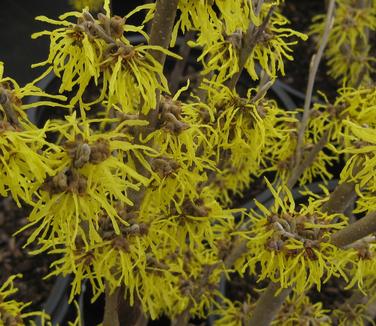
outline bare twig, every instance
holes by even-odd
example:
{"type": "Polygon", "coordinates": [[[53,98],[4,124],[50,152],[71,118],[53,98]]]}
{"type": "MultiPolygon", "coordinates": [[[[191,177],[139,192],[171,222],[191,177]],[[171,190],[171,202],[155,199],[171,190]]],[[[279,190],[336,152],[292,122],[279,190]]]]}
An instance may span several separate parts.
{"type": "Polygon", "coordinates": [[[225,259],[224,263],[226,268],[231,268],[237,259],[241,257],[247,250],[247,243],[248,241],[241,238],[237,238],[237,242],[235,242],[234,246],[230,253],[225,259]]]}
{"type": "Polygon", "coordinates": [[[270,80],[270,76],[263,71],[262,72],[261,77],[257,92],[253,98],[251,99],[251,103],[256,103],[259,99],[263,98],[268,91],[273,85],[274,84],[274,80],[270,80]]]}
{"type": "Polygon", "coordinates": [[[334,19],[335,0],[330,0],[330,1],[326,15],[326,21],[323,36],[321,40],[319,48],[316,54],[312,58],[309,71],[308,82],[305,99],[303,115],[300,124],[298,132],[298,138],[296,150],[296,164],[299,165],[301,158],[303,149],[304,135],[309,120],[310,114],[310,110],[312,98],[314,84],[321,59],[328,40],[329,34],[333,25],[334,19]]]}
{"type": "Polygon", "coordinates": [[[251,318],[248,322],[246,326],[251,326],[255,325],[260,326],[268,326],[272,322],[279,311],[283,303],[291,291],[291,288],[284,289],[280,290],[280,285],[275,283],[271,282],[266,289],[259,298],[257,302],[251,318]],[[278,289],[281,291],[277,294],[278,289]]]}
{"type": "MultiPolygon", "coordinates": [[[[177,9],[178,4],[178,0],[157,0],[156,5],[156,9],[153,20],[151,29],[150,42],[151,45],[160,46],[165,49],[168,49],[170,44],[172,31],[175,20],[177,9]]],[[[164,66],[166,55],[160,51],[150,51],[155,59],[164,66]]]]}
{"type": "MultiPolygon", "coordinates": [[[[230,89],[234,89],[239,79],[243,69],[247,61],[258,41],[262,34],[265,30],[274,11],[276,7],[272,6],[269,11],[263,22],[259,27],[255,28],[254,23],[251,23],[244,36],[242,42],[242,47],[240,51],[239,58],[239,71],[235,74],[232,77],[226,84],[230,89]]],[[[261,5],[260,8],[261,11],[261,5]]]]}
{"type": "Polygon", "coordinates": [[[181,55],[183,59],[175,63],[174,69],[171,73],[169,80],[169,87],[172,94],[175,94],[179,87],[179,83],[183,74],[185,68],[190,55],[191,47],[186,43],[190,40],[193,39],[194,33],[195,32],[190,31],[185,35],[183,43],[180,48],[180,55],[181,55]]]}
{"type": "Polygon", "coordinates": [[[355,189],[355,182],[345,182],[338,185],[335,190],[331,193],[328,201],[322,206],[322,211],[329,213],[327,214],[332,214],[338,212],[344,212],[347,207],[356,196],[355,189]]]}
{"type": "MultiPolygon", "coordinates": [[[[160,46],[165,49],[168,49],[170,44],[173,27],[175,20],[177,9],[178,4],[178,0],[157,0],[156,5],[156,9],[153,20],[151,29],[150,40],[150,44],[153,45],[160,46]]],[[[147,117],[150,123],[148,129],[154,129],[157,123],[159,111],[160,92],[157,89],[156,96],[157,100],[156,102],[157,104],[155,109],[150,111],[149,115],[147,117]]],[[[166,58],[166,54],[160,51],[153,50],[151,53],[153,56],[163,67],[165,63],[166,58]]]]}
{"type": "Polygon", "coordinates": [[[291,175],[288,181],[287,182],[287,187],[290,189],[295,185],[299,178],[307,168],[311,166],[319,153],[325,146],[327,144],[329,136],[329,131],[327,130],[318,142],[314,146],[306,156],[301,163],[302,164],[295,165],[291,173],[291,175]]]}
{"type": "Polygon", "coordinates": [[[105,306],[104,313],[103,326],[120,326],[118,312],[119,296],[120,292],[120,288],[116,289],[115,289],[113,293],[110,293],[110,290],[108,286],[106,286],[105,297],[105,306]]]}
{"type": "MultiPolygon", "coordinates": [[[[321,210],[329,214],[338,213],[343,213],[346,209],[353,201],[356,197],[355,187],[356,185],[355,181],[349,181],[341,183],[335,189],[330,195],[328,201],[324,203],[321,210]]],[[[362,167],[362,163],[358,163],[352,170],[352,174],[356,175],[360,171],[362,167]]]]}
{"type": "Polygon", "coordinates": [[[340,230],[333,234],[331,238],[331,243],[339,247],[344,247],[373,233],[376,232],[376,211],[375,211],[368,214],[364,217],[354,223],[349,225],[343,229],[340,230]]]}

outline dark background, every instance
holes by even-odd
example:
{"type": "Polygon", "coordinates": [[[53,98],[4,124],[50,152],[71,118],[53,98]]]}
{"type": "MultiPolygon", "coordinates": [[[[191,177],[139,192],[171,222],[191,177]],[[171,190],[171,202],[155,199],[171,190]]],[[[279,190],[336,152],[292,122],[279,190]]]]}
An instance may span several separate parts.
{"type": "MultiPolygon", "coordinates": [[[[68,0],[0,0],[0,61],[3,61],[5,66],[5,75],[13,78],[22,85],[33,80],[42,72],[44,68],[31,69],[31,64],[43,61],[47,58],[48,52],[48,37],[42,37],[35,40],[31,40],[31,34],[45,29],[52,30],[55,26],[33,20],[36,16],[41,15],[56,19],[61,14],[65,12],[75,10],[69,5],[68,0]]],[[[112,5],[115,14],[123,15],[131,9],[144,2],[141,0],[114,0],[112,5]]]]}

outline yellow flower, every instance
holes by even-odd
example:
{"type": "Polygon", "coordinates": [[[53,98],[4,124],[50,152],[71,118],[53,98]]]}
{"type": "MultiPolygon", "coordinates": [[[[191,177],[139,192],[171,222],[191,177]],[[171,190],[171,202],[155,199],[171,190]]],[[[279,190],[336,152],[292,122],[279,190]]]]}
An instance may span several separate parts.
{"type": "MultiPolygon", "coordinates": [[[[127,138],[116,129],[112,132],[96,133],[91,129],[91,125],[102,120],[79,122],[74,114],[67,117],[67,123],[51,124],[49,131],[59,133],[65,140],[64,144],[56,147],[47,156],[51,163],[51,174],[37,190],[33,209],[29,217],[29,223],[24,229],[36,225],[37,227],[30,236],[27,243],[33,242],[36,238],[48,240],[37,252],[44,251],[53,246],[56,239],[71,247],[76,241],[83,241],[86,247],[102,241],[99,231],[100,227],[98,223],[103,214],[108,216],[115,234],[120,234],[120,224],[127,225],[127,222],[120,217],[114,206],[117,201],[133,207],[133,202],[129,197],[129,192],[136,191],[149,183],[149,179],[139,173],[132,162],[132,155],[139,158],[154,152],[148,147],[140,145],[131,144],[127,138]]],[[[150,169],[145,159],[144,164],[150,169]]],[[[124,123],[131,124],[131,120],[124,123]]]]}
{"type": "MultiPolygon", "coordinates": [[[[332,325],[330,318],[327,314],[330,310],[323,309],[321,301],[314,304],[310,301],[309,297],[303,294],[301,295],[294,294],[286,299],[276,317],[272,322],[271,325],[291,326],[300,324],[303,325],[323,325],[325,326],[332,325]]],[[[217,309],[213,311],[213,314],[217,314],[221,317],[215,321],[215,326],[225,326],[229,325],[234,326],[240,326],[246,324],[252,316],[252,312],[255,307],[255,298],[251,299],[249,294],[244,302],[232,301],[227,298],[221,298],[222,304],[217,309]]]]}
{"type": "Polygon", "coordinates": [[[268,278],[273,282],[279,282],[282,288],[293,286],[296,293],[301,293],[315,284],[320,291],[321,284],[326,282],[332,276],[337,277],[341,276],[346,279],[344,268],[347,261],[341,250],[329,242],[331,234],[337,230],[343,228],[347,223],[344,216],[338,214],[328,215],[317,210],[311,201],[308,206],[303,206],[296,211],[294,199],[288,189],[282,188],[276,192],[269,183],[268,185],[275,199],[275,205],[270,209],[257,202],[257,206],[261,213],[254,212],[254,218],[252,232],[253,236],[245,236],[249,238],[248,247],[250,252],[245,256],[248,261],[240,268],[243,274],[248,268],[250,273],[258,275],[258,281],[268,278]],[[256,274],[256,265],[261,271],[256,274]],[[281,191],[286,194],[281,198],[281,191]]]}
{"type": "Polygon", "coordinates": [[[5,119],[1,119],[8,122],[19,129],[26,128],[31,128],[32,126],[25,112],[27,109],[34,108],[41,106],[60,107],[67,107],[59,102],[44,99],[49,98],[56,100],[66,100],[65,96],[54,95],[48,94],[34,84],[41,79],[37,79],[31,83],[29,83],[22,87],[12,78],[4,76],[4,64],[0,61],[0,111],[1,115],[5,119]],[[36,102],[34,102],[27,104],[23,103],[25,99],[30,98],[31,97],[40,97],[41,99],[36,102]]]}
{"type": "Polygon", "coordinates": [[[180,57],[167,50],[157,46],[145,45],[132,46],[122,33],[127,32],[136,32],[149,39],[142,26],[134,26],[125,24],[125,19],[118,16],[111,17],[108,0],[105,4],[106,15],[98,15],[98,19],[94,19],[88,11],[78,12],[70,12],[60,16],[58,21],[40,15],[35,19],[62,27],[56,29],[52,31],[44,31],[31,35],[35,38],[45,35],[50,36],[50,52],[47,60],[32,66],[52,65],[40,78],[42,78],[52,70],[62,81],[59,92],[77,90],[75,95],[71,99],[72,105],[78,102],[81,106],[87,108],[92,104],[107,99],[109,108],[113,105],[119,105],[126,112],[137,112],[141,110],[144,115],[156,107],[156,90],[168,92],[167,81],[163,74],[163,69],[161,64],[153,58],[149,51],[159,51],[179,59],[180,57]],[[82,97],[91,80],[101,88],[97,99],[91,103],[85,103],[82,97]],[[78,19],[76,24],[65,19],[72,18],[78,19]]]}
{"type": "MultiPolygon", "coordinates": [[[[212,33],[218,33],[216,40],[213,44],[204,47],[202,54],[196,60],[201,62],[203,66],[201,73],[203,75],[207,75],[213,71],[217,71],[217,75],[215,77],[215,81],[219,82],[223,82],[231,78],[233,75],[239,71],[238,54],[242,36],[240,32],[235,32],[230,35],[223,35],[218,29],[214,29],[212,33]]],[[[193,42],[188,43],[192,46],[200,43],[197,40],[197,43],[193,42]]]]}
{"type": "Polygon", "coordinates": [[[329,141],[327,148],[334,152],[339,152],[342,148],[346,147],[350,144],[347,136],[351,131],[346,121],[350,121],[361,125],[366,124],[373,127],[376,127],[376,116],[374,108],[374,104],[376,100],[376,89],[373,87],[361,87],[356,89],[344,86],[338,90],[338,95],[333,103],[330,103],[326,96],[322,93],[319,94],[323,97],[324,103],[315,103],[311,114],[311,118],[308,125],[309,137],[316,142],[322,137],[325,132],[329,132],[329,141]]]}
{"type": "Polygon", "coordinates": [[[46,35],[50,37],[50,52],[46,61],[31,66],[36,67],[47,65],[51,65],[41,77],[45,76],[53,69],[56,76],[60,77],[62,82],[58,92],[71,91],[74,87],[78,87],[76,95],[71,98],[71,105],[83,100],[82,96],[91,79],[97,84],[100,74],[100,65],[102,54],[106,47],[106,42],[101,39],[92,37],[85,33],[85,28],[79,24],[75,24],[65,20],[67,18],[72,17],[83,20],[83,14],[76,12],[70,12],[59,17],[59,20],[53,20],[43,16],[36,17],[37,20],[45,22],[62,27],[56,29],[52,31],[43,31],[32,35],[33,39],[46,35]]]}
{"type": "Polygon", "coordinates": [[[220,297],[221,304],[215,303],[219,307],[211,312],[215,315],[218,315],[219,317],[215,322],[214,326],[241,326],[245,324],[250,318],[252,309],[254,308],[254,302],[252,302],[250,297],[251,296],[247,295],[247,299],[243,302],[236,301],[232,301],[225,297],[220,297]]]}
{"type": "Polygon", "coordinates": [[[341,309],[335,309],[332,314],[336,322],[336,325],[341,326],[364,325],[366,321],[373,325],[375,324],[374,320],[369,316],[368,307],[364,304],[358,304],[352,305],[346,304],[346,306],[341,309]]]}
{"type": "MultiPolygon", "coordinates": [[[[300,180],[301,184],[312,181],[317,175],[324,180],[330,179],[331,175],[328,171],[328,166],[331,166],[333,161],[338,160],[338,154],[343,153],[353,154],[351,148],[359,145],[354,138],[352,128],[353,124],[368,126],[374,128],[376,125],[376,117],[374,111],[374,103],[376,99],[376,95],[375,88],[367,88],[363,87],[356,89],[349,87],[343,87],[338,90],[338,95],[334,102],[330,103],[326,96],[321,93],[325,103],[315,103],[312,110],[305,136],[305,149],[309,150],[316,144],[326,135],[328,140],[323,147],[326,150],[321,150],[317,155],[311,167],[305,170],[300,180]]],[[[353,168],[360,155],[357,155],[349,159],[343,175],[347,174],[350,167],[353,168]]]]}
{"type": "Polygon", "coordinates": [[[36,187],[42,183],[47,174],[52,172],[48,159],[41,154],[42,150],[48,151],[51,146],[45,141],[47,126],[38,130],[29,120],[25,110],[32,107],[36,107],[44,105],[57,106],[60,104],[43,100],[26,105],[21,102],[25,97],[36,96],[51,97],[57,99],[64,99],[64,97],[54,96],[50,96],[31,83],[22,88],[11,78],[3,76],[4,68],[2,62],[0,65],[0,150],[2,154],[0,158],[0,195],[6,196],[10,193],[20,207],[20,199],[29,203],[31,202],[31,197],[36,187]]]}
{"type": "Polygon", "coordinates": [[[262,169],[260,169],[260,174],[270,171],[276,172],[276,178],[280,178],[282,180],[287,181],[295,153],[297,132],[297,111],[288,111],[278,108],[277,104],[270,101],[270,106],[266,112],[270,113],[270,118],[266,120],[267,124],[266,130],[267,130],[265,141],[265,146],[262,152],[262,169]]]}
{"type": "Polygon", "coordinates": [[[357,206],[354,212],[372,212],[376,207],[376,201],[374,195],[376,191],[376,178],[374,172],[376,165],[375,159],[376,147],[375,136],[376,138],[376,128],[365,125],[361,126],[346,120],[344,124],[348,127],[347,142],[350,144],[340,152],[350,155],[341,173],[340,178],[341,182],[350,181],[354,181],[356,184],[356,190],[359,197],[357,201],[357,206]]]}
{"type": "Polygon", "coordinates": [[[26,325],[26,321],[28,321],[28,324],[34,325],[33,321],[29,319],[36,317],[40,317],[42,320],[42,325],[51,326],[51,324],[49,321],[49,316],[42,312],[23,312],[32,302],[27,303],[19,302],[10,298],[19,290],[14,286],[14,280],[23,276],[21,274],[17,274],[9,277],[0,287],[0,325],[8,325],[21,326],[26,325]]]}
{"type": "Polygon", "coordinates": [[[154,155],[151,161],[151,165],[153,170],[151,185],[146,192],[144,202],[144,207],[152,206],[161,211],[167,212],[171,209],[171,205],[179,211],[184,201],[188,200],[193,201],[199,197],[199,185],[203,183],[207,180],[206,171],[214,169],[215,162],[206,156],[197,154],[204,152],[208,146],[212,146],[210,140],[205,134],[205,130],[211,128],[202,123],[193,121],[192,117],[194,110],[190,104],[183,103],[176,100],[179,93],[174,98],[162,97],[160,105],[160,117],[159,128],[147,136],[142,142],[145,143],[153,142],[153,146],[156,150],[158,154],[154,155]]]}
{"type": "Polygon", "coordinates": [[[243,31],[247,29],[251,21],[256,25],[260,25],[260,19],[254,14],[254,10],[251,3],[245,0],[226,0],[228,1],[218,0],[211,1],[205,0],[180,0],[178,6],[180,12],[180,16],[174,27],[172,42],[172,46],[174,45],[180,28],[184,32],[191,30],[199,31],[198,42],[201,45],[206,44],[210,46],[217,41],[218,31],[218,26],[221,26],[218,32],[224,31],[227,35],[231,35],[240,27],[243,31]],[[219,8],[219,15],[214,8],[215,6],[219,8]]]}
{"type": "Polygon", "coordinates": [[[246,98],[242,98],[235,92],[217,82],[207,82],[200,87],[208,93],[208,104],[198,103],[195,108],[201,115],[200,119],[205,122],[214,129],[215,133],[209,132],[207,137],[210,141],[212,148],[208,148],[206,152],[215,151],[217,167],[215,174],[216,183],[211,186],[224,203],[231,202],[228,195],[229,191],[240,195],[245,188],[249,186],[252,179],[259,176],[268,171],[282,171],[279,175],[288,171],[279,166],[281,162],[290,158],[294,152],[296,123],[295,113],[283,110],[277,106],[276,102],[262,98],[255,100],[253,99],[256,89],[249,89],[246,98]]]}
{"type": "MultiPolygon", "coordinates": [[[[372,83],[371,73],[375,70],[373,66],[376,59],[370,55],[371,47],[367,35],[369,30],[374,31],[376,28],[376,5],[373,0],[364,5],[359,5],[359,2],[352,0],[336,0],[336,12],[333,27],[330,32],[329,36],[328,45],[325,50],[325,54],[328,59],[329,69],[330,75],[337,79],[342,79],[347,82],[350,86],[355,86],[360,83],[367,84],[372,83]]],[[[314,23],[311,27],[310,34],[318,36],[323,33],[325,22],[325,15],[319,15],[314,18],[314,23]]]]}
{"type": "Polygon", "coordinates": [[[69,0],[70,4],[77,10],[82,10],[87,7],[92,11],[99,11],[103,6],[104,0],[69,0]]]}
{"type": "MultiPolygon", "coordinates": [[[[264,4],[260,10],[260,14],[256,17],[250,1],[223,1],[219,0],[214,2],[219,9],[220,15],[214,14],[212,6],[201,1],[198,5],[189,1],[182,1],[182,14],[175,28],[181,25],[182,29],[191,29],[199,31],[197,39],[189,42],[189,46],[199,46],[203,48],[203,54],[197,59],[205,66],[201,74],[205,75],[211,72],[216,72],[215,81],[223,82],[239,71],[239,55],[244,42],[251,42],[243,38],[250,25],[259,26],[273,4],[264,4]],[[189,15],[194,10],[200,18],[197,23],[194,18],[190,19],[189,15]],[[208,17],[203,19],[200,17],[208,17]]],[[[258,75],[255,69],[257,61],[271,78],[275,78],[278,72],[284,73],[284,59],[293,60],[291,46],[298,42],[290,39],[296,37],[306,40],[306,35],[285,27],[290,22],[279,13],[275,12],[271,17],[270,22],[252,50],[245,66],[252,79],[258,79],[258,75]]]]}
{"type": "Polygon", "coordinates": [[[375,284],[374,271],[376,267],[376,261],[375,257],[376,251],[376,245],[374,240],[371,236],[369,239],[360,240],[354,244],[351,245],[347,250],[347,254],[348,260],[352,262],[347,267],[347,271],[350,280],[347,285],[345,289],[353,288],[355,286],[366,295],[368,294],[373,295],[373,292],[375,284]],[[369,244],[367,240],[374,241],[369,244]]]}
{"type": "Polygon", "coordinates": [[[251,94],[253,90],[249,90],[246,98],[241,98],[233,91],[219,83],[206,81],[201,87],[208,92],[208,102],[206,105],[199,103],[194,108],[198,109],[200,114],[198,118],[214,130],[207,129],[208,139],[210,139],[209,145],[204,147],[203,152],[214,152],[216,166],[215,170],[209,172],[209,186],[211,186],[216,195],[220,197],[222,201],[228,202],[228,191],[240,192],[248,185],[251,178],[251,174],[256,175],[261,162],[261,154],[265,144],[265,128],[273,114],[273,108],[269,110],[269,103],[263,101],[253,102],[251,94]],[[210,183],[215,176],[216,183],[210,183]]]}
{"type": "Polygon", "coordinates": [[[293,294],[284,302],[282,307],[276,318],[273,321],[271,325],[276,325],[291,326],[300,324],[301,325],[305,325],[328,326],[333,324],[330,318],[327,314],[330,310],[324,309],[321,302],[312,303],[310,299],[307,295],[301,295],[293,294]]]}
{"type": "Polygon", "coordinates": [[[20,199],[31,204],[33,194],[36,188],[42,184],[47,174],[52,173],[52,170],[49,165],[50,161],[40,154],[42,149],[49,144],[44,140],[46,129],[26,130],[22,131],[16,130],[11,126],[5,122],[0,122],[0,150],[3,154],[0,158],[0,195],[7,196],[9,192],[20,207],[20,199]]]}
{"type": "Polygon", "coordinates": [[[169,93],[167,81],[163,73],[162,65],[150,54],[150,50],[160,51],[179,59],[180,57],[167,50],[157,46],[145,45],[132,46],[123,44],[123,45],[113,47],[101,63],[101,68],[103,71],[103,81],[102,92],[108,96],[109,107],[112,104],[118,104],[125,113],[139,113],[141,105],[141,113],[146,114],[151,110],[156,108],[156,91],[161,91],[169,93]]]}
{"type": "MultiPolygon", "coordinates": [[[[135,216],[132,221],[129,213],[129,226],[121,226],[121,234],[117,235],[105,229],[106,221],[102,222],[101,232],[105,235],[103,242],[88,249],[79,246],[67,247],[61,243],[56,244],[57,249],[53,249],[49,253],[63,255],[51,265],[56,269],[48,276],[70,273],[74,275],[71,292],[70,301],[81,289],[82,281],[86,279],[91,283],[94,292],[93,301],[105,290],[105,281],[111,291],[123,285],[127,289],[126,296],[132,306],[136,298],[142,305],[144,311],[150,313],[152,320],[164,313],[175,315],[186,309],[191,299],[190,295],[202,290],[195,283],[196,277],[198,281],[205,266],[215,266],[218,262],[214,251],[198,247],[193,251],[178,244],[180,234],[174,232],[175,227],[172,223],[170,228],[161,227],[160,217],[156,216],[154,220],[147,222],[139,222],[135,216]]],[[[198,314],[203,315],[214,299],[214,294],[205,293],[197,297],[197,301],[194,310],[198,314]]],[[[213,287],[218,281],[222,270],[218,269],[206,280],[213,287]]],[[[202,287],[209,285],[205,283],[202,287]]]]}
{"type": "Polygon", "coordinates": [[[279,71],[283,75],[285,74],[284,67],[284,60],[286,59],[292,61],[293,59],[291,46],[297,44],[298,41],[290,39],[299,38],[303,40],[308,39],[305,34],[295,31],[289,28],[285,27],[290,21],[278,12],[274,12],[270,19],[269,23],[261,38],[257,43],[245,65],[246,68],[252,79],[258,79],[258,75],[255,69],[257,61],[266,73],[272,78],[276,78],[279,71]]]}

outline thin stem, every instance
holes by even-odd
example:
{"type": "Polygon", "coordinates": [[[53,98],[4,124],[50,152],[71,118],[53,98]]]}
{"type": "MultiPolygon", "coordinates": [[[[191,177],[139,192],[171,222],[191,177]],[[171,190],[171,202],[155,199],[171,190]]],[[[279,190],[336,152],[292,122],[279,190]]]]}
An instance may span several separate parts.
{"type": "Polygon", "coordinates": [[[302,118],[298,132],[298,139],[296,151],[296,164],[300,164],[302,154],[302,150],[304,138],[304,134],[307,127],[310,115],[310,110],[311,104],[314,85],[319,65],[323,55],[324,50],[326,46],[328,40],[329,34],[333,26],[334,18],[335,0],[330,0],[326,16],[326,21],[323,36],[321,40],[319,48],[316,54],[312,56],[309,72],[308,83],[307,87],[303,114],[302,118]]]}
{"type": "Polygon", "coordinates": [[[368,214],[364,217],[354,223],[349,225],[343,229],[338,231],[331,236],[331,243],[339,247],[344,247],[349,245],[375,232],[376,232],[376,211],[375,211],[368,214]]]}
{"type": "Polygon", "coordinates": [[[189,309],[187,309],[175,319],[171,321],[171,326],[184,326],[188,325],[190,316],[189,309]]]}
{"type": "MultiPolygon", "coordinates": [[[[356,183],[353,181],[347,181],[349,182],[344,182],[338,185],[335,189],[330,195],[328,201],[323,205],[321,210],[329,214],[339,213],[343,213],[349,205],[353,202],[356,197],[355,187],[356,183]]],[[[358,163],[352,170],[352,174],[355,175],[362,169],[362,163],[358,163]]]]}
{"type": "Polygon", "coordinates": [[[257,3],[256,9],[255,11],[255,15],[258,16],[259,16],[259,15],[261,12],[262,7],[264,3],[264,0],[258,0],[257,3]]]}
{"type": "Polygon", "coordinates": [[[191,48],[187,43],[189,40],[193,39],[194,33],[195,32],[190,31],[185,35],[183,44],[181,45],[180,50],[180,55],[181,55],[183,59],[179,61],[176,62],[173,70],[170,76],[169,81],[169,87],[172,94],[175,94],[176,92],[179,88],[180,81],[189,58],[190,54],[191,48]]]}
{"type": "MultiPolygon", "coordinates": [[[[230,89],[234,89],[239,79],[243,69],[247,61],[263,32],[264,32],[275,9],[273,5],[269,10],[269,11],[262,24],[256,29],[253,23],[251,23],[245,34],[243,38],[242,45],[243,45],[240,51],[239,58],[239,71],[235,74],[232,77],[226,84],[230,89]]],[[[260,8],[261,10],[261,5],[260,8]]]]}
{"type": "Polygon", "coordinates": [[[246,325],[251,326],[257,325],[258,326],[268,326],[272,322],[279,311],[283,303],[292,290],[289,288],[280,290],[280,286],[281,285],[271,282],[266,289],[259,298],[257,302],[251,318],[246,325]],[[279,289],[280,293],[276,294],[279,289]]]}
{"type": "Polygon", "coordinates": [[[105,306],[104,313],[103,326],[120,326],[118,312],[119,300],[118,302],[120,292],[120,288],[116,289],[113,293],[110,293],[110,290],[108,286],[106,286],[105,297],[105,306]]]}
{"type": "Polygon", "coordinates": [[[299,178],[307,168],[311,166],[319,153],[325,146],[327,144],[329,136],[329,131],[326,131],[319,141],[314,146],[301,163],[295,166],[288,181],[287,182],[287,187],[290,189],[295,185],[299,178]]]}
{"type": "Polygon", "coordinates": [[[243,255],[247,250],[247,243],[248,241],[241,238],[238,238],[238,240],[234,245],[233,251],[232,249],[230,253],[227,257],[226,256],[224,263],[226,268],[231,268],[237,259],[243,255]]]}
{"type": "Polygon", "coordinates": [[[263,98],[268,91],[273,85],[274,84],[274,80],[270,80],[270,78],[268,74],[263,71],[262,71],[261,75],[261,79],[259,84],[257,92],[253,98],[251,99],[251,103],[256,103],[259,99],[263,98]]]}
{"type": "MultiPolygon", "coordinates": [[[[178,4],[179,0],[157,0],[156,5],[156,9],[153,20],[151,30],[150,40],[150,44],[156,46],[160,46],[165,49],[168,49],[171,39],[172,30],[174,25],[177,9],[178,4]]],[[[151,51],[153,56],[160,64],[164,65],[166,59],[166,55],[160,51],[151,51]]]]}
{"type": "Polygon", "coordinates": [[[345,182],[338,185],[335,189],[330,195],[329,200],[322,206],[322,211],[329,214],[340,213],[344,212],[348,206],[356,196],[355,189],[355,182],[345,182]]]}
{"type": "MultiPolygon", "coordinates": [[[[150,38],[150,44],[152,45],[159,46],[168,50],[171,39],[172,32],[175,20],[177,9],[178,4],[178,0],[157,0],[156,5],[156,9],[153,20],[151,29],[150,38]]],[[[153,130],[157,124],[159,111],[160,92],[158,90],[156,93],[156,102],[157,104],[155,109],[151,111],[147,117],[150,123],[148,129],[153,130]]],[[[160,51],[151,50],[151,53],[153,56],[163,67],[165,63],[166,58],[166,54],[160,51]]]]}

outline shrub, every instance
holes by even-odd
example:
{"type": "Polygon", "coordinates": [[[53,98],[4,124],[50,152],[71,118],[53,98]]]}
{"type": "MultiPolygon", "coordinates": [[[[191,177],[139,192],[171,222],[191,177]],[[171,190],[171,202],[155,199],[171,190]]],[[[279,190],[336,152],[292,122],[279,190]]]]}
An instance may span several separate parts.
{"type": "MultiPolygon", "coordinates": [[[[93,292],[93,301],[105,293],[106,301],[103,325],[140,325],[141,321],[167,315],[174,325],[187,325],[191,317],[215,316],[217,325],[361,324],[371,318],[365,298],[372,304],[375,286],[376,177],[376,129],[374,67],[371,39],[376,26],[376,1],[348,0],[329,0],[326,14],[317,17],[310,32],[317,41],[317,53],[312,57],[304,107],[288,110],[269,97],[269,90],[278,77],[285,74],[285,61],[293,59],[296,44],[307,39],[306,35],[292,29],[281,11],[284,1],[212,0],[161,0],[140,6],[123,17],[111,16],[110,1],[105,0],[101,11],[101,1],[74,1],[78,11],[64,13],[56,20],[42,16],[36,17],[52,27],[31,37],[49,37],[50,49],[46,61],[33,65],[45,67],[45,72],[34,81],[22,87],[4,74],[4,66],[0,63],[0,174],[0,195],[13,197],[18,205],[32,205],[27,225],[18,231],[31,230],[26,246],[36,244],[35,254],[54,254],[49,275],[72,275],[71,302],[80,292],[84,281],[89,282],[93,292]],[[355,312],[346,304],[327,310],[322,302],[312,302],[311,287],[320,292],[325,283],[340,280],[347,289],[353,288],[355,312]],[[321,92],[319,100],[312,101],[315,79],[322,56],[327,59],[328,73],[339,81],[338,96],[332,100],[321,92]],[[227,297],[218,284],[235,277],[253,278],[254,291],[241,302],[227,297]],[[236,195],[245,195],[250,186],[260,193],[260,187],[272,194],[272,205],[256,199],[252,209],[241,208],[234,199],[236,195]],[[44,112],[61,112],[62,119],[51,119],[39,127],[29,119],[27,111],[35,107],[44,112]],[[38,89],[37,82],[52,73],[61,81],[57,95],[38,89]],[[195,77],[184,81],[180,78],[190,56],[190,50],[198,52],[195,77]],[[335,190],[328,189],[328,180],[333,179],[332,164],[342,168],[335,190]],[[136,13],[145,17],[140,27],[128,24],[129,18],[136,13]],[[293,189],[296,184],[302,186],[304,200],[296,199],[293,189]],[[250,77],[246,90],[238,86],[242,75],[250,77]],[[166,69],[166,60],[177,61],[173,70],[166,69]],[[310,185],[314,181],[320,184],[321,192],[313,191],[310,185]],[[26,104],[24,98],[39,96],[32,104],[26,104]],[[143,42],[132,42],[131,34],[139,35],[143,42]],[[122,313],[124,306],[132,307],[130,316],[122,313]],[[88,10],[87,5],[100,12],[96,15],[88,10]]],[[[22,325],[30,315],[22,313],[23,305],[7,299],[12,278],[0,290],[0,318],[5,325],[22,325]]]]}

